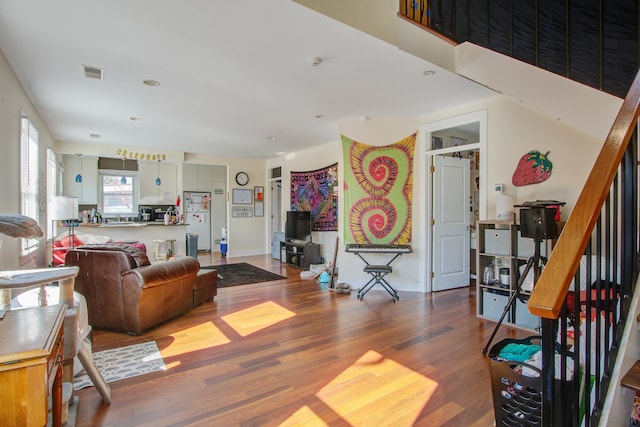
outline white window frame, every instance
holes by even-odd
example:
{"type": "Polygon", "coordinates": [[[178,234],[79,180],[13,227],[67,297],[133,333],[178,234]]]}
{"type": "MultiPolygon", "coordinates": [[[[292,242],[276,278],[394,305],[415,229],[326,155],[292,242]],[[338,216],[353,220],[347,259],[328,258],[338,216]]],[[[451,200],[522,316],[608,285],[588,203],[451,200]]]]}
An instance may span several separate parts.
{"type": "Polygon", "coordinates": [[[99,203],[100,209],[104,218],[114,217],[118,215],[121,217],[134,217],[137,215],[138,197],[139,192],[138,187],[138,178],[136,172],[129,171],[107,170],[100,170],[98,186],[99,194],[99,203]],[[110,213],[105,211],[105,205],[104,176],[112,176],[120,178],[124,176],[128,178],[132,179],[132,212],[110,213]]]}
{"type": "MultiPolygon", "coordinates": [[[[21,158],[20,163],[21,171],[20,175],[21,191],[21,214],[30,217],[40,224],[39,191],[39,155],[38,134],[37,130],[26,116],[21,116],[21,158]]],[[[39,239],[23,239],[21,241],[21,255],[26,256],[38,249],[40,243],[39,239]]]]}
{"type": "MultiPolygon", "coordinates": [[[[47,148],[46,153],[47,158],[46,171],[47,181],[46,179],[47,207],[51,207],[51,202],[56,195],[57,197],[57,187],[58,177],[57,158],[55,152],[51,148],[47,148]]],[[[56,230],[49,218],[47,229],[47,239],[52,240],[55,236],[56,230]]]]}

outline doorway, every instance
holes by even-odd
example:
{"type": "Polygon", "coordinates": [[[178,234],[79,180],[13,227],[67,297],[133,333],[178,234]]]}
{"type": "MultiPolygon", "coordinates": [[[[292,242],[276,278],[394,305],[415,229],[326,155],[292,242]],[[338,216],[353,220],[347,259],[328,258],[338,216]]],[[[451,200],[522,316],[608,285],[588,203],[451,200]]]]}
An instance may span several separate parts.
{"type": "Polygon", "coordinates": [[[420,264],[425,266],[424,272],[426,292],[469,286],[471,277],[472,245],[473,228],[476,220],[486,218],[486,180],[487,173],[486,162],[480,159],[486,158],[487,146],[487,116],[486,109],[426,124],[421,129],[425,143],[426,164],[431,167],[438,159],[445,157],[466,159],[464,163],[469,165],[468,179],[456,174],[446,178],[436,177],[434,173],[426,173],[426,217],[431,226],[426,227],[426,259],[420,264]],[[464,201],[438,198],[438,194],[458,193],[462,188],[450,192],[446,191],[447,185],[467,186],[467,194],[464,201]],[[460,221],[438,221],[447,209],[459,209],[453,216],[449,211],[448,218],[456,218],[460,221]],[[456,231],[452,234],[446,229],[455,222],[456,231]],[[436,189],[435,185],[442,185],[441,189],[436,189]]]}
{"type": "Polygon", "coordinates": [[[269,193],[269,212],[270,214],[268,232],[272,242],[272,255],[274,258],[278,258],[280,249],[279,240],[284,240],[284,235],[280,236],[278,234],[284,232],[283,222],[282,195],[282,166],[275,166],[268,169],[269,193]]]}
{"type": "Polygon", "coordinates": [[[434,202],[432,215],[433,233],[432,257],[433,271],[432,291],[436,291],[452,289],[469,285],[470,265],[470,231],[471,217],[469,213],[470,187],[470,167],[471,161],[465,152],[456,152],[457,156],[453,155],[439,155],[431,156],[432,161],[433,191],[434,202]]]}

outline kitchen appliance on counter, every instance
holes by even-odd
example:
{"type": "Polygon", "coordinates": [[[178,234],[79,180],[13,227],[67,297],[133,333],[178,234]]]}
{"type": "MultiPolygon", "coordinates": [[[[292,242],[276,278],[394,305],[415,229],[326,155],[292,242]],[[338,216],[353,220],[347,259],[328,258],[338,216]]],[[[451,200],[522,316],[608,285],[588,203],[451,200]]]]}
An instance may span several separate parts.
{"type": "Polygon", "coordinates": [[[139,209],[139,221],[142,222],[148,222],[156,220],[153,216],[153,212],[151,207],[145,206],[140,206],[139,209]]]}
{"type": "Polygon", "coordinates": [[[152,220],[156,222],[164,222],[164,217],[169,207],[156,207],[153,211],[152,220]]]}
{"type": "Polygon", "coordinates": [[[197,246],[197,251],[211,251],[211,192],[184,191],[184,211],[187,234],[198,235],[197,246]]]}

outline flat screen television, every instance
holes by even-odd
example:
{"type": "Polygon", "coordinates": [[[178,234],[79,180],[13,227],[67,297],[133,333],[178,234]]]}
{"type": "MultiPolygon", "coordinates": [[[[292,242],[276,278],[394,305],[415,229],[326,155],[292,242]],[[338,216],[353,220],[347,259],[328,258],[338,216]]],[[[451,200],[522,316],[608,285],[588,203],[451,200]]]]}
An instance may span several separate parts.
{"type": "Polygon", "coordinates": [[[310,211],[287,211],[286,215],[285,234],[285,238],[287,241],[300,242],[312,242],[311,231],[311,215],[310,211]]]}

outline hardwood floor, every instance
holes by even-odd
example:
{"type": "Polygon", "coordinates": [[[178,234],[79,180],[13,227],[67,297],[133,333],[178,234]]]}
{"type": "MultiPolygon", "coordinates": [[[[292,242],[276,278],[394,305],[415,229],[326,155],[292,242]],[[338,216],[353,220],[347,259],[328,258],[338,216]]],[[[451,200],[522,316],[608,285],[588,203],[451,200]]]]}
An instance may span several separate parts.
{"type": "MultiPolygon", "coordinates": [[[[354,293],[342,294],[320,289],[315,281],[299,279],[300,269],[282,264],[268,256],[220,259],[219,254],[198,256],[202,265],[245,261],[284,276],[289,279],[220,289],[214,302],[201,305],[187,314],[136,337],[104,331],[93,331],[93,351],[98,351],[152,340],[156,340],[168,370],[111,383],[112,403],[105,406],[93,387],[78,391],[79,403],[76,426],[280,426],[299,425],[360,426],[493,426],[493,414],[489,363],[481,351],[496,324],[475,318],[475,292],[472,287],[429,294],[401,292],[399,302],[394,304],[384,290],[376,287],[360,302],[354,293]]],[[[528,332],[502,326],[493,342],[506,337],[525,337],[528,332]]]]}

